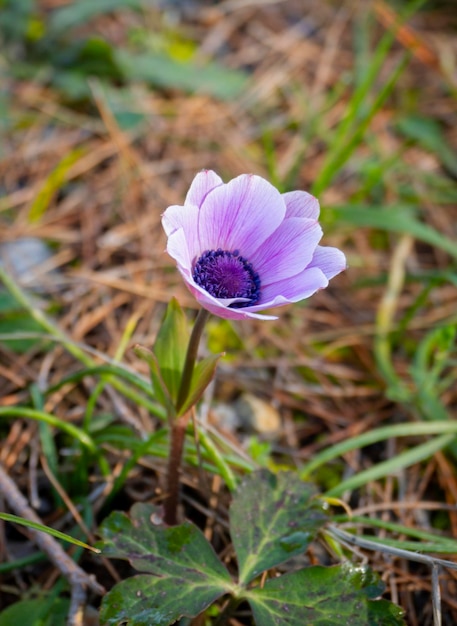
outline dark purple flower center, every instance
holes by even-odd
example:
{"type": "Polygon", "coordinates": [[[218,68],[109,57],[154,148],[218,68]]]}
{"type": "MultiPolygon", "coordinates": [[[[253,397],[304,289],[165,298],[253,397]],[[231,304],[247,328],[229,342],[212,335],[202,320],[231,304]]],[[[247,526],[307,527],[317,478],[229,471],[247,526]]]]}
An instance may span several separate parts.
{"type": "Polygon", "coordinates": [[[240,256],[238,250],[231,252],[219,249],[205,251],[196,262],[193,271],[193,277],[196,283],[214,297],[220,299],[244,298],[243,302],[235,302],[228,306],[234,308],[241,308],[255,304],[260,299],[260,278],[251,265],[244,257],[240,256]]]}

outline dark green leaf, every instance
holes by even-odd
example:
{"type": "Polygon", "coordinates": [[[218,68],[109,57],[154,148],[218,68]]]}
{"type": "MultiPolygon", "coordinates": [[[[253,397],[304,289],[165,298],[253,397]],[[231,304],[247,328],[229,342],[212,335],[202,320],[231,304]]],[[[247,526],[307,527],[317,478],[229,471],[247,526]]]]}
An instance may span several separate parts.
{"type": "Polygon", "coordinates": [[[163,53],[153,53],[133,54],[120,49],[116,54],[116,60],[126,78],[131,81],[139,80],[156,87],[179,89],[189,92],[202,92],[223,99],[231,99],[240,96],[247,87],[247,77],[243,72],[227,68],[215,62],[207,62],[201,65],[191,61],[178,61],[163,53]]]}
{"type": "Polygon", "coordinates": [[[153,351],[157,358],[163,382],[167,388],[173,404],[176,404],[190,335],[187,320],[185,315],[176,299],[172,298],[167,308],[167,312],[160,328],[155,342],[153,351]]]}
{"type": "Polygon", "coordinates": [[[233,590],[234,586],[229,574],[200,530],[190,522],[168,528],[161,523],[161,509],[152,505],[136,504],[131,511],[131,519],[124,513],[112,513],[102,525],[101,532],[104,542],[100,546],[105,556],[128,559],[136,570],[147,573],[127,580],[115,586],[105,597],[102,605],[101,620],[109,625],[126,624],[133,626],[164,626],[172,623],[183,616],[196,616],[220,596],[233,590]]]}
{"type": "Polygon", "coordinates": [[[18,353],[24,353],[37,344],[37,339],[33,338],[20,338],[21,333],[38,333],[43,332],[41,326],[26,312],[19,312],[9,315],[0,316],[0,334],[5,335],[11,335],[11,338],[0,340],[12,351],[18,353]],[[17,333],[18,339],[14,338],[17,333]]]}
{"type": "Polygon", "coordinates": [[[281,576],[267,581],[263,588],[251,589],[244,594],[251,605],[257,626],[296,626],[301,623],[311,626],[333,626],[337,624],[348,626],[400,626],[405,624],[402,618],[403,612],[399,607],[385,600],[374,600],[384,591],[384,585],[374,573],[361,567],[355,567],[348,563],[332,567],[315,566],[281,576]]]}
{"type": "Polygon", "coordinates": [[[41,598],[22,600],[10,606],[0,613],[0,626],[10,626],[13,624],[17,624],[21,626],[61,626],[65,623],[70,603],[70,599],[62,599],[51,596],[41,598]]]}
{"type": "Polygon", "coordinates": [[[314,486],[303,482],[294,472],[282,472],[276,475],[265,469],[247,476],[234,496],[230,511],[230,524],[232,540],[239,564],[239,578],[241,584],[246,584],[262,572],[281,563],[303,552],[326,520],[322,505],[314,496],[316,492],[314,486]]]}
{"type": "Polygon", "coordinates": [[[79,25],[84,24],[92,18],[98,15],[115,11],[115,10],[125,8],[141,8],[143,4],[143,0],[98,0],[95,2],[92,0],[78,0],[78,2],[69,3],[54,11],[49,22],[50,29],[54,35],[58,33],[65,33],[69,29],[79,25]]]}
{"type": "Polygon", "coordinates": [[[412,115],[399,119],[395,126],[400,133],[418,143],[427,150],[436,154],[442,163],[452,174],[457,175],[457,156],[455,152],[448,143],[438,122],[433,119],[412,115]]]}
{"type": "MultiPolygon", "coordinates": [[[[336,221],[348,222],[353,226],[378,228],[384,230],[409,234],[415,238],[438,248],[457,259],[457,243],[428,225],[419,221],[414,215],[413,207],[402,205],[387,208],[359,205],[332,206],[333,216],[336,221]]],[[[331,213],[329,209],[327,216],[331,213]]]]}

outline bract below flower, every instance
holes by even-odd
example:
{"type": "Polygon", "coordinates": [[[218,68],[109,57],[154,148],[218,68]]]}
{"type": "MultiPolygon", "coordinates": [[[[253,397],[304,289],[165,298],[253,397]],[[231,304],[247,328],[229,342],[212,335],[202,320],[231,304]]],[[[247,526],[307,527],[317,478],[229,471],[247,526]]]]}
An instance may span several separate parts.
{"type": "Polygon", "coordinates": [[[218,316],[229,319],[257,318],[264,319],[277,319],[270,315],[261,315],[260,311],[299,301],[326,287],[331,278],[346,268],[345,254],[335,248],[318,246],[323,232],[318,222],[319,204],[316,198],[304,191],[294,191],[282,194],[266,180],[256,175],[241,175],[225,184],[215,172],[207,170],[196,175],[188,192],[183,206],[170,206],[163,215],[162,223],[168,237],[167,252],[174,258],[187,286],[201,306],[218,316]]]}

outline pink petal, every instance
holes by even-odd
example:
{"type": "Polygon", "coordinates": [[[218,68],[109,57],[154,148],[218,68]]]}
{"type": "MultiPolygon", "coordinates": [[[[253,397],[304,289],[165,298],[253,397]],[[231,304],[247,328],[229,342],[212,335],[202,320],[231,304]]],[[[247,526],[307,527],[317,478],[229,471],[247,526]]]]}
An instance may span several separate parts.
{"type": "Polygon", "coordinates": [[[200,255],[200,246],[198,238],[198,230],[199,210],[197,206],[191,205],[183,206],[173,205],[166,210],[162,217],[162,224],[166,233],[169,238],[167,249],[170,255],[177,260],[181,252],[179,248],[170,247],[170,239],[176,235],[177,231],[182,230],[184,235],[180,238],[180,245],[184,246],[190,257],[189,268],[195,256],[200,255]]]}
{"type": "Polygon", "coordinates": [[[190,206],[172,205],[166,209],[162,216],[162,225],[168,237],[180,228],[183,228],[186,223],[190,220],[189,227],[194,221],[197,225],[198,217],[198,208],[190,206]]]}
{"type": "Polygon", "coordinates": [[[240,254],[248,259],[257,249],[278,227],[284,219],[286,208],[280,193],[269,183],[256,175],[241,175],[228,183],[214,188],[206,197],[200,209],[198,233],[202,251],[221,248],[230,251],[239,250],[240,254]]]}
{"type": "Polygon", "coordinates": [[[317,245],[322,236],[322,230],[318,222],[314,220],[294,217],[285,220],[279,227],[257,250],[253,255],[249,256],[248,260],[252,265],[261,278],[262,282],[276,282],[289,276],[293,276],[304,270],[310,263],[317,245]]]}
{"type": "Polygon", "coordinates": [[[222,180],[213,170],[203,170],[194,177],[185,200],[185,204],[191,204],[200,207],[209,192],[216,187],[223,184],[222,180]]]}
{"type": "Polygon", "coordinates": [[[320,212],[319,202],[316,198],[307,192],[298,190],[289,192],[283,194],[283,198],[286,204],[287,210],[286,217],[305,217],[311,219],[317,220],[320,212]]]}
{"type": "Polygon", "coordinates": [[[332,247],[317,246],[310,264],[310,267],[319,267],[329,280],[347,268],[346,256],[339,249],[332,247]]]}
{"type": "Polygon", "coordinates": [[[261,287],[261,300],[259,304],[246,308],[250,311],[262,310],[298,301],[309,297],[319,290],[328,286],[328,280],[322,271],[316,267],[311,267],[296,275],[261,287]]]}
{"type": "Polygon", "coordinates": [[[186,236],[183,228],[180,228],[171,235],[169,236],[167,244],[167,252],[177,263],[180,270],[186,271],[186,275],[190,277],[192,274],[192,262],[193,258],[190,253],[186,236]]]}

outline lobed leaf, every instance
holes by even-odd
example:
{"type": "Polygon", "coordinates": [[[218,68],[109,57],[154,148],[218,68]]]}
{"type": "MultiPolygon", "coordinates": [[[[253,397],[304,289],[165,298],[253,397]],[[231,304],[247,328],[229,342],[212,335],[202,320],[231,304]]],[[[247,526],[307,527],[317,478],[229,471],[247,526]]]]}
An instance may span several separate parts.
{"type": "Polygon", "coordinates": [[[230,526],[232,539],[239,565],[239,584],[246,584],[265,570],[274,567],[303,552],[326,520],[322,502],[314,498],[316,493],[314,485],[304,483],[294,472],[282,472],[275,475],[265,469],[247,476],[234,496],[230,511],[230,526]]]}
{"type": "Polygon", "coordinates": [[[153,505],[138,503],[131,508],[131,517],[119,512],[112,513],[104,522],[100,530],[104,541],[100,546],[105,556],[129,560],[135,569],[145,573],[125,580],[114,587],[104,598],[101,611],[101,622],[111,625],[126,624],[132,626],[167,625],[184,616],[196,616],[223,594],[231,592],[234,588],[230,575],[200,530],[193,524],[187,521],[179,526],[167,527],[161,523],[161,509],[153,505]]]}
{"type": "Polygon", "coordinates": [[[338,623],[347,626],[399,626],[404,625],[402,609],[386,600],[374,600],[382,594],[384,587],[378,576],[369,570],[346,563],[331,567],[315,566],[281,576],[267,581],[263,588],[252,588],[244,594],[252,608],[256,624],[260,626],[295,626],[299,624],[306,624],[310,626],[333,626],[338,623]]]}

